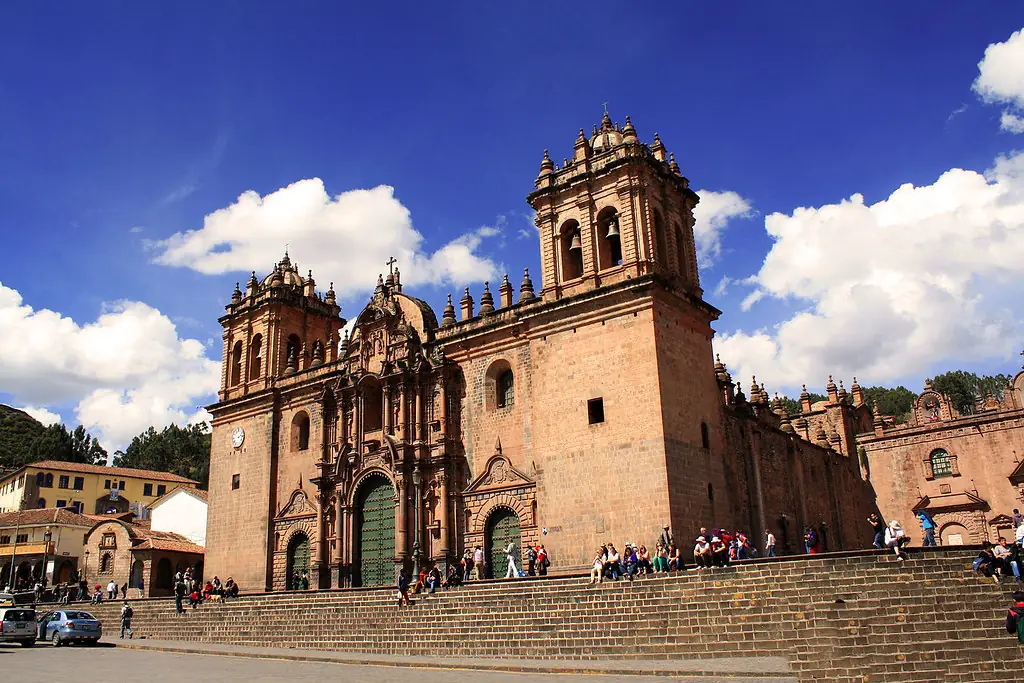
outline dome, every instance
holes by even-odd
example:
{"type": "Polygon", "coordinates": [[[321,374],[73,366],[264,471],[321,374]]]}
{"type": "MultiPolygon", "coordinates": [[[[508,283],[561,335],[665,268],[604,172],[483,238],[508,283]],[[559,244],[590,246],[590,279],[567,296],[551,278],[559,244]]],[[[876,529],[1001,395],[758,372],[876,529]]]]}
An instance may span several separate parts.
{"type": "Polygon", "coordinates": [[[612,122],[607,112],[604,113],[600,128],[596,130],[590,141],[591,148],[596,152],[601,151],[606,151],[617,145],[622,143],[622,133],[613,126],[612,122]]]}
{"type": "Polygon", "coordinates": [[[275,267],[263,280],[260,286],[277,285],[281,284],[292,287],[303,287],[305,283],[305,279],[299,274],[296,266],[292,264],[286,253],[285,258],[279,263],[275,267]]]}

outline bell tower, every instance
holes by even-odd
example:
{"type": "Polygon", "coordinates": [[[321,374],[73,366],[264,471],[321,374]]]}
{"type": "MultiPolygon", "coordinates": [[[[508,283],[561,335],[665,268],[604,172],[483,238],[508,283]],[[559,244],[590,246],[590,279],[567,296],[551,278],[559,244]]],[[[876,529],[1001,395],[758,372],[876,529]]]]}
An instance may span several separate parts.
{"type": "Polygon", "coordinates": [[[545,149],[540,171],[527,202],[536,210],[536,224],[540,231],[543,286],[542,297],[546,300],[558,299],[647,274],[658,274],[668,286],[701,298],[693,232],[693,209],[699,199],[656,133],[651,144],[641,143],[628,115],[620,128],[605,111],[600,127],[596,126],[588,139],[581,128],[575,142],[572,158],[556,166],[545,149]]]}
{"type": "Polygon", "coordinates": [[[262,281],[257,281],[255,273],[250,277],[244,294],[237,285],[225,313],[219,320],[224,329],[224,344],[220,401],[226,401],[269,388],[275,379],[287,376],[337,360],[339,333],[346,321],[341,317],[333,286],[322,296],[317,292],[311,271],[306,277],[301,276],[286,251],[284,257],[262,281]]]}

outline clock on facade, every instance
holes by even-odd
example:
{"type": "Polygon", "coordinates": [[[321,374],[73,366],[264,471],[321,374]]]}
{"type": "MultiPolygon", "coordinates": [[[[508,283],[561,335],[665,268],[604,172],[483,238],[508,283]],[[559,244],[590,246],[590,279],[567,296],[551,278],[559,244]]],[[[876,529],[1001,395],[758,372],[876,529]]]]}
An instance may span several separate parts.
{"type": "Polygon", "coordinates": [[[232,432],[232,445],[236,448],[241,447],[244,441],[245,435],[243,428],[239,426],[235,428],[232,432]]]}

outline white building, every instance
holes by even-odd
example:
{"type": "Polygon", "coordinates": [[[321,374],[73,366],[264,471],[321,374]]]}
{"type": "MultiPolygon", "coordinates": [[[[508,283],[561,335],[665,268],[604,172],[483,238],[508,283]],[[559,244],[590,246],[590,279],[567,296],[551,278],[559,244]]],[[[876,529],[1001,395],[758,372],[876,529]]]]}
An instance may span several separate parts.
{"type": "Polygon", "coordinates": [[[205,547],[207,523],[207,492],[197,489],[177,488],[155,501],[149,506],[150,518],[150,528],[154,531],[164,531],[180,534],[196,544],[205,547]]]}

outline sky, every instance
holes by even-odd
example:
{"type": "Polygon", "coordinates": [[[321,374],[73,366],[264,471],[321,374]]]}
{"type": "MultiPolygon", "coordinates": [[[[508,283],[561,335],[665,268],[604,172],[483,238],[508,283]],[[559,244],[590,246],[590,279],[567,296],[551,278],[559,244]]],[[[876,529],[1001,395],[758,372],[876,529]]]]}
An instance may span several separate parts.
{"type": "Polygon", "coordinates": [[[539,244],[526,198],[546,148],[557,162],[571,155],[576,132],[599,122],[605,107],[620,124],[628,114],[643,142],[658,134],[701,196],[696,227],[704,298],[724,312],[716,327],[715,349],[746,388],[753,373],[772,392],[822,391],[830,374],[849,383],[921,386],[925,377],[954,368],[1011,375],[1020,369],[1024,225],[1024,3],[884,2],[848,3],[446,3],[222,2],[6,2],[0,10],[0,399],[49,423],[84,424],[111,452],[148,427],[202,420],[219,387],[222,313],[236,281],[266,274],[285,252],[325,290],[332,281],[347,319],[358,315],[390,255],[397,258],[406,289],[441,310],[447,293],[478,292],[507,272],[517,285],[524,267],[539,269],[539,244]]]}

